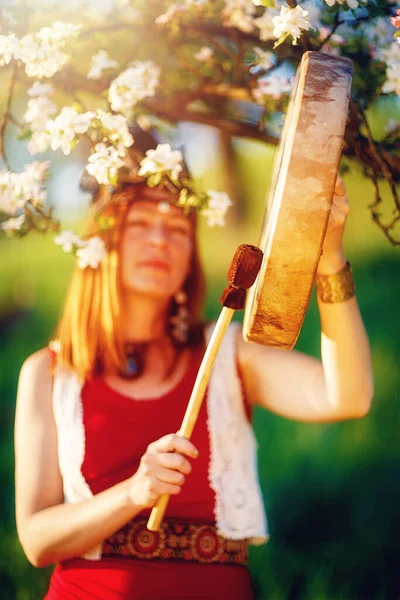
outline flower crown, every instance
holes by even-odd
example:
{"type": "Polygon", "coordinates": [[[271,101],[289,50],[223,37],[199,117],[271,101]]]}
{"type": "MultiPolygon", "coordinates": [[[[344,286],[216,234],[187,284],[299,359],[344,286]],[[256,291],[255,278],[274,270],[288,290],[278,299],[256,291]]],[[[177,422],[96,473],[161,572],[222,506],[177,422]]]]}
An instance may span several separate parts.
{"type": "MultiPolygon", "coordinates": [[[[168,143],[160,144],[144,153],[134,147],[121,158],[121,150],[100,142],[95,145],[93,153],[89,158],[86,170],[93,180],[82,187],[93,189],[93,184],[98,190],[96,207],[96,221],[99,233],[113,226],[113,220],[101,217],[101,211],[112,198],[113,192],[121,190],[128,184],[143,183],[149,187],[167,191],[178,197],[175,203],[187,213],[193,208],[206,218],[209,226],[225,226],[225,214],[232,203],[227,193],[214,190],[199,191],[189,177],[184,166],[182,151],[172,149],[168,143]]],[[[98,234],[84,240],[71,230],[61,230],[61,224],[53,217],[52,210],[45,207],[46,193],[44,186],[49,162],[41,163],[35,162],[26,166],[23,173],[0,172],[0,192],[2,196],[1,209],[13,217],[1,224],[0,228],[15,237],[23,237],[32,230],[55,233],[54,241],[64,252],[76,254],[78,260],[77,265],[82,269],[89,267],[95,269],[100,265],[106,251],[103,239],[98,234]],[[24,212],[18,217],[13,216],[22,208],[24,212]]],[[[126,147],[134,145],[133,137],[126,128],[123,141],[115,140],[126,147]]],[[[85,115],[80,115],[82,123],[85,115]]],[[[119,117],[110,115],[114,119],[119,117]]]]}

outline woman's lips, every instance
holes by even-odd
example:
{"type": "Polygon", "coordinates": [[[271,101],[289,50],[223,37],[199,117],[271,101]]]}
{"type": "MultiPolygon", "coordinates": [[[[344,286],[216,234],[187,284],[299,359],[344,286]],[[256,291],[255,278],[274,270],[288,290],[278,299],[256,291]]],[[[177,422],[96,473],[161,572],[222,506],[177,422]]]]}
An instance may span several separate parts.
{"type": "Polygon", "coordinates": [[[155,259],[150,259],[152,260],[140,261],[139,266],[147,268],[151,268],[156,269],[168,271],[170,270],[170,267],[168,263],[164,261],[155,259]]]}

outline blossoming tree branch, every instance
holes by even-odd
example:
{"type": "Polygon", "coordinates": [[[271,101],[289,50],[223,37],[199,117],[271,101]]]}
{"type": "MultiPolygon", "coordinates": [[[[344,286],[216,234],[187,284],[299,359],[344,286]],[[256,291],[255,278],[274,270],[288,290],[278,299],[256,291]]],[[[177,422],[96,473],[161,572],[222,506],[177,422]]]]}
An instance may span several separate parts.
{"type": "MultiPolygon", "coordinates": [[[[305,51],[314,50],[352,58],[354,66],[354,80],[343,154],[358,160],[375,189],[375,199],[370,208],[373,219],[392,244],[399,244],[400,203],[397,186],[400,176],[400,118],[387,119],[378,137],[374,132],[368,115],[384,96],[398,116],[400,111],[400,9],[393,0],[279,0],[166,0],[71,0],[66,5],[46,0],[12,2],[0,11],[0,67],[7,71],[8,86],[3,95],[3,111],[0,121],[0,210],[3,214],[2,229],[13,235],[24,235],[33,229],[54,232],[56,242],[66,251],[77,253],[80,267],[96,267],[103,253],[100,237],[83,240],[71,231],[63,232],[46,203],[45,179],[51,165],[39,157],[50,149],[69,155],[78,144],[88,149],[86,171],[107,189],[117,184],[120,172],[129,162],[129,149],[135,144],[131,126],[136,122],[143,128],[165,122],[193,121],[213,126],[229,137],[247,137],[277,145],[296,66],[305,51]],[[7,147],[11,123],[21,144],[26,144],[32,159],[22,173],[13,171],[7,147]],[[22,118],[16,114],[16,93],[22,89],[26,104],[22,118]],[[389,184],[392,205],[386,207],[381,195],[382,184],[389,184]]],[[[182,176],[182,154],[164,143],[143,158],[139,173],[149,185],[174,185],[182,207],[197,206],[211,225],[222,225],[230,201],[227,194],[214,190],[200,191],[182,176]]]]}

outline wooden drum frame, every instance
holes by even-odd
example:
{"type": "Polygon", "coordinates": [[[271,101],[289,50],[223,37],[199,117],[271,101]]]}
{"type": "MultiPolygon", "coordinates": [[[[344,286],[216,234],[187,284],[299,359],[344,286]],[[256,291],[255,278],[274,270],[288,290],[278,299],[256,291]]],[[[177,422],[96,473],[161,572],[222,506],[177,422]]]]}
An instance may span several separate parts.
{"type": "Polygon", "coordinates": [[[248,293],[243,328],[244,340],[291,350],[297,341],[309,302],[321,253],[333,199],[333,192],[338,171],[347,117],[352,75],[351,59],[335,57],[321,52],[306,52],[298,68],[280,143],[276,155],[271,189],[267,199],[265,216],[259,245],[264,254],[263,264],[256,282],[248,293]]]}

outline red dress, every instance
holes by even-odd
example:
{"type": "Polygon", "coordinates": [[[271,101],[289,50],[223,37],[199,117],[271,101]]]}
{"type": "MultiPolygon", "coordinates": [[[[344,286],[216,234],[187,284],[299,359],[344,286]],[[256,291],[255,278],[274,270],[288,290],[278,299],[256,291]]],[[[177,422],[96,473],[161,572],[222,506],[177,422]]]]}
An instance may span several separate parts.
{"type": "MultiPolygon", "coordinates": [[[[251,600],[253,596],[249,572],[246,566],[226,564],[206,564],[186,561],[156,559],[148,560],[110,557],[95,561],[77,558],[64,561],[57,566],[52,576],[45,600],[212,600],[251,600]]],[[[85,431],[85,455],[82,472],[93,493],[98,493],[128,478],[136,472],[141,458],[149,444],[166,434],[179,429],[204,351],[199,349],[194,352],[187,371],[181,380],[170,392],[156,399],[137,401],[114,390],[99,376],[86,382],[82,391],[83,416],[85,431]]],[[[214,509],[215,497],[208,480],[209,455],[210,451],[207,423],[207,408],[204,400],[192,439],[199,452],[199,458],[192,461],[192,470],[178,496],[171,496],[165,518],[175,517],[196,523],[215,524],[214,509]]],[[[149,515],[150,511],[144,511],[139,516],[149,515]]]]}

